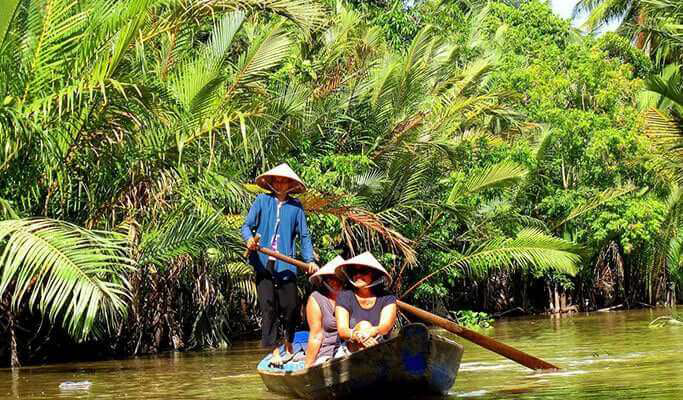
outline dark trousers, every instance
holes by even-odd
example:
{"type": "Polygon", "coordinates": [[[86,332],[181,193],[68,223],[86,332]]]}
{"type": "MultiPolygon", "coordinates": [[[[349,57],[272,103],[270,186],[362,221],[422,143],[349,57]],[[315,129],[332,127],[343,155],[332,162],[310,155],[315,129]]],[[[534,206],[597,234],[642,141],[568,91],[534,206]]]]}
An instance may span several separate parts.
{"type": "Polygon", "coordinates": [[[296,281],[279,282],[270,275],[262,275],[258,274],[256,278],[257,293],[259,304],[262,314],[262,328],[261,346],[273,348],[278,342],[278,331],[281,320],[284,330],[284,336],[288,342],[293,342],[297,322],[298,304],[298,297],[296,281]]]}

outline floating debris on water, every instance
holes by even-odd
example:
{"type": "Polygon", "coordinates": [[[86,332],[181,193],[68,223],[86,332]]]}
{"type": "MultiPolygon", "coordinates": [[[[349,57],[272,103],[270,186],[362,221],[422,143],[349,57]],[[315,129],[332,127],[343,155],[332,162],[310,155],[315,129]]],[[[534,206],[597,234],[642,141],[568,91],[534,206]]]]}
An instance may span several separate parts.
{"type": "Polygon", "coordinates": [[[251,378],[259,376],[256,374],[239,374],[237,375],[231,375],[220,377],[212,377],[211,380],[234,379],[241,378],[251,378]]]}
{"type": "Polygon", "coordinates": [[[83,381],[75,382],[71,381],[67,381],[60,384],[59,387],[62,390],[86,390],[90,388],[92,384],[92,382],[88,381],[83,381]]]}
{"type": "Polygon", "coordinates": [[[473,362],[471,363],[462,363],[459,370],[462,371],[473,371],[490,370],[494,370],[509,369],[511,366],[498,363],[489,363],[473,362]]]}
{"type": "Polygon", "coordinates": [[[485,395],[489,392],[486,390],[476,390],[478,391],[467,392],[458,394],[457,397],[480,397],[485,395]]]}
{"type": "Polygon", "coordinates": [[[561,371],[553,372],[535,373],[531,375],[525,377],[525,378],[530,379],[541,377],[558,377],[578,375],[585,374],[589,373],[589,371],[583,370],[578,370],[576,371],[561,371]]]}

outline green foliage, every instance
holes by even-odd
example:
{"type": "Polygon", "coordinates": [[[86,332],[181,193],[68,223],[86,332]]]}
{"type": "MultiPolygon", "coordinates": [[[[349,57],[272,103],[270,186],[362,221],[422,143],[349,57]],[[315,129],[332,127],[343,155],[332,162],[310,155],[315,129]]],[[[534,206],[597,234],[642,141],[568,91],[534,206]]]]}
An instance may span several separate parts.
{"type": "Polygon", "coordinates": [[[484,329],[491,328],[494,320],[490,315],[485,312],[479,312],[468,310],[459,310],[454,313],[457,322],[462,325],[466,327],[477,329],[484,329]]]}
{"type": "Polygon", "coordinates": [[[653,72],[654,67],[650,58],[643,51],[632,46],[631,42],[626,38],[617,34],[612,32],[608,32],[598,38],[598,44],[599,48],[606,51],[610,57],[620,59],[634,68],[634,75],[639,78],[644,78],[653,72]]]}
{"type": "Polygon", "coordinates": [[[402,50],[410,43],[417,33],[420,28],[419,16],[412,7],[408,8],[402,0],[390,0],[379,6],[368,2],[361,3],[359,8],[367,17],[370,23],[379,27],[384,35],[386,41],[389,45],[398,50],[402,50]]]}

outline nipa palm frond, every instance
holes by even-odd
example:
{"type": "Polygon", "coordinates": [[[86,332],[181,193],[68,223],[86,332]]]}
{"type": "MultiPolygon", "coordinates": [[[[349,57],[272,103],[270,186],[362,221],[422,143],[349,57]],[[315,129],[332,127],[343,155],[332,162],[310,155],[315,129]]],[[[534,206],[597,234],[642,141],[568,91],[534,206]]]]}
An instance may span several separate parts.
{"type": "Polygon", "coordinates": [[[210,39],[208,43],[196,58],[180,66],[176,75],[170,82],[172,91],[189,112],[204,115],[209,113],[209,106],[215,95],[221,80],[221,66],[228,53],[235,34],[241,27],[245,17],[243,12],[237,11],[226,15],[215,25],[210,39]]]}
{"type": "Polygon", "coordinates": [[[139,265],[153,264],[161,266],[177,257],[185,255],[196,256],[201,251],[210,246],[217,246],[217,239],[225,229],[219,220],[223,214],[219,213],[208,216],[200,216],[189,213],[188,209],[181,207],[178,211],[169,215],[161,227],[153,230],[149,229],[143,232],[140,247],[140,257],[138,261],[139,265]]]}
{"type": "Polygon", "coordinates": [[[251,279],[254,276],[253,267],[241,262],[237,262],[235,263],[230,263],[225,265],[225,269],[228,277],[232,285],[237,288],[240,295],[250,304],[255,305],[257,297],[255,282],[251,279]]]}
{"type": "Polygon", "coordinates": [[[9,0],[7,1],[3,1],[0,5],[0,48],[3,45],[5,36],[12,21],[19,7],[20,0],[9,0]]]}
{"type": "Polygon", "coordinates": [[[571,242],[551,236],[537,229],[527,228],[522,230],[513,238],[499,238],[486,242],[480,246],[473,247],[465,255],[458,255],[456,260],[424,277],[402,294],[404,296],[421,285],[430,278],[444,271],[455,268],[466,269],[477,275],[482,275],[491,269],[510,268],[518,267],[528,269],[550,270],[551,269],[570,274],[575,273],[581,260],[580,254],[581,248],[571,242]]]}
{"type": "Polygon", "coordinates": [[[630,184],[622,187],[608,189],[594,196],[582,203],[572,209],[566,218],[561,221],[554,226],[553,225],[553,230],[564,224],[615,199],[627,194],[635,190],[635,186],[630,184]]]}
{"type": "Polygon", "coordinates": [[[253,43],[251,44],[246,52],[240,56],[236,66],[230,91],[234,90],[239,87],[247,85],[263,77],[266,72],[277,65],[286,57],[290,50],[292,42],[282,24],[276,24],[272,26],[253,43]]]}
{"type": "Polygon", "coordinates": [[[447,203],[452,205],[466,195],[486,189],[508,185],[520,181],[527,173],[527,169],[522,165],[509,161],[505,161],[487,168],[477,173],[473,173],[463,182],[454,186],[449,195],[447,203]]]}
{"type": "Polygon", "coordinates": [[[0,263],[0,294],[9,291],[14,307],[19,307],[22,302],[28,301],[29,307],[37,309],[54,323],[59,319],[72,336],[82,339],[89,335],[95,321],[99,319],[109,323],[118,315],[125,313],[129,287],[123,273],[131,267],[131,260],[124,256],[126,249],[124,238],[113,233],[88,231],[64,222],[47,219],[20,219],[0,221],[0,240],[5,241],[0,263]]]}
{"type": "Polygon", "coordinates": [[[366,210],[356,207],[347,207],[328,210],[333,214],[338,216],[341,222],[343,234],[347,242],[352,249],[365,248],[371,248],[378,238],[384,241],[392,248],[402,254],[408,264],[414,264],[416,261],[416,254],[411,241],[396,231],[386,226],[378,216],[366,210]]]}
{"type": "Polygon", "coordinates": [[[315,29],[321,27],[326,21],[325,10],[322,4],[316,1],[304,0],[204,0],[197,2],[200,7],[206,6],[233,9],[241,8],[261,10],[267,10],[286,17],[305,29],[315,29]]]}

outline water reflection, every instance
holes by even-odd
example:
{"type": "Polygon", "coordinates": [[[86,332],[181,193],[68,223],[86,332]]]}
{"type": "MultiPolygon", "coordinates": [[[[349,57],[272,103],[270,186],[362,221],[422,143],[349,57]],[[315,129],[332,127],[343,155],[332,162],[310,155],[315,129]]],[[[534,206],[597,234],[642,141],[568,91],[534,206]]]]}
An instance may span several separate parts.
{"type": "MultiPolygon", "coordinates": [[[[449,398],[551,399],[556,398],[650,398],[673,399],[683,398],[683,390],[680,385],[683,377],[683,356],[679,350],[683,341],[683,327],[648,328],[648,321],[667,313],[667,309],[638,311],[599,313],[558,318],[539,317],[511,319],[497,322],[487,334],[562,367],[563,371],[551,373],[531,371],[463,340],[457,340],[466,347],[462,367],[449,398]]],[[[42,399],[47,398],[104,398],[265,399],[285,398],[266,391],[254,369],[263,352],[253,343],[237,343],[231,349],[196,353],[171,353],[159,356],[97,362],[63,364],[23,368],[16,371],[0,370],[0,398],[42,399]],[[78,382],[91,381],[90,387],[60,389],[60,384],[66,381],[78,382]]]]}

